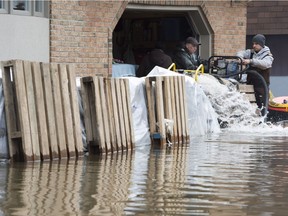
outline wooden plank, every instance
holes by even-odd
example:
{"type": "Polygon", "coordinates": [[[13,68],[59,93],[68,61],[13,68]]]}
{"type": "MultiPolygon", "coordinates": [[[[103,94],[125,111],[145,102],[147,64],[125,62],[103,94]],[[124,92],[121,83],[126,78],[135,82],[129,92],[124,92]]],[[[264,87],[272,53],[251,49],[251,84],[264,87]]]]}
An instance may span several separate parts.
{"type": "Polygon", "coordinates": [[[91,82],[89,86],[88,97],[91,112],[92,128],[92,140],[94,141],[93,145],[95,146],[95,143],[98,149],[99,150],[100,150],[99,145],[100,147],[100,140],[99,131],[98,129],[99,125],[97,121],[96,105],[96,101],[97,102],[101,100],[95,96],[95,86],[94,82],[91,82]]]}
{"type": "Polygon", "coordinates": [[[146,77],[145,79],[145,83],[147,99],[147,106],[149,122],[150,134],[157,132],[156,129],[155,109],[154,106],[155,106],[154,101],[155,103],[153,92],[152,80],[151,77],[146,77]]]}
{"type": "Polygon", "coordinates": [[[238,90],[242,93],[244,93],[244,98],[246,98],[249,102],[253,103],[256,102],[255,91],[254,92],[254,87],[253,85],[239,84],[238,86],[238,90]]]}
{"type": "Polygon", "coordinates": [[[181,137],[182,129],[181,125],[180,112],[181,112],[179,102],[180,104],[179,93],[178,89],[179,89],[178,85],[178,81],[179,77],[177,76],[175,76],[174,79],[174,85],[175,101],[176,107],[175,111],[176,115],[177,129],[177,139],[179,144],[181,144],[181,137]]]}
{"type": "Polygon", "coordinates": [[[171,77],[168,76],[164,77],[164,105],[165,103],[164,110],[164,118],[168,119],[173,120],[172,117],[172,107],[171,94],[170,87],[171,89],[170,84],[170,78],[171,77]]]}
{"type": "Polygon", "coordinates": [[[73,132],[75,144],[76,153],[78,157],[82,155],[83,153],[83,144],[82,140],[81,123],[80,116],[79,103],[77,91],[78,91],[76,84],[76,80],[75,67],[71,65],[67,65],[67,70],[69,83],[69,87],[70,99],[72,116],[73,126],[73,132]]]}
{"type": "Polygon", "coordinates": [[[183,81],[184,76],[179,76],[178,81],[179,102],[180,108],[180,112],[181,128],[181,135],[182,143],[185,143],[186,141],[186,123],[185,125],[186,118],[184,110],[184,102],[185,104],[183,93],[183,84],[182,79],[183,81]]]}
{"type": "Polygon", "coordinates": [[[129,127],[130,133],[131,139],[130,137],[131,143],[131,148],[134,148],[135,144],[135,138],[133,122],[131,106],[131,99],[130,94],[129,81],[128,79],[124,79],[126,91],[127,105],[128,105],[127,109],[128,113],[127,117],[128,115],[129,127]]]}
{"type": "Polygon", "coordinates": [[[120,79],[118,78],[115,79],[116,95],[118,107],[118,113],[120,128],[121,138],[121,142],[122,150],[125,150],[126,148],[126,137],[124,125],[123,112],[123,105],[121,99],[122,101],[120,86],[120,79]]]}
{"type": "Polygon", "coordinates": [[[38,123],[38,131],[40,144],[41,158],[42,160],[49,159],[50,159],[49,145],[48,138],[47,122],[46,118],[45,103],[44,99],[43,86],[41,72],[39,63],[33,62],[32,65],[33,83],[35,91],[36,110],[38,123]]]}
{"type": "Polygon", "coordinates": [[[12,133],[16,133],[16,132],[20,133],[19,139],[20,138],[22,138],[22,134],[19,127],[19,119],[17,118],[18,110],[16,107],[17,105],[16,96],[14,93],[13,88],[15,87],[13,73],[11,73],[12,67],[13,69],[13,64],[10,60],[6,62],[1,62],[2,75],[3,89],[4,100],[5,110],[6,121],[7,135],[9,147],[9,157],[15,159],[17,159],[15,157],[19,156],[19,147],[16,142],[15,143],[12,139],[13,137],[12,133]]]}
{"type": "MultiPolygon", "coordinates": [[[[165,118],[169,120],[173,121],[173,125],[174,123],[174,117],[173,119],[172,106],[173,102],[171,96],[172,95],[171,90],[171,76],[167,76],[165,77],[164,78],[164,91],[165,97],[164,95],[165,103],[164,101],[165,107],[164,105],[165,111],[164,119],[165,118]]],[[[169,141],[174,142],[174,133],[173,135],[174,129],[174,124],[171,132],[169,135],[169,141]]],[[[167,133],[166,137],[168,135],[167,133]]],[[[167,130],[166,132],[168,132],[167,130]]],[[[165,126],[166,128],[166,125],[165,126]]]]}
{"type": "Polygon", "coordinates": [[[112,150],[111,142],[110,137],[110,132],[109,123],[110,119],[108,119],[107,108],[107,104],[106,99],[107,95],[105,93],[104,79],[103,77],[99,77],[100,97],[100,101],[102,112],[103,124],[104,134],[106,150],[107,152],[111,152],[112,150]]]}
{"type": "Polygon", "coordinates": [[[129,106],[128,103],[127,99],[125,83],[124,79],[121,79],[120,82],[121,93],[123,106],[123,111],[124,125],[126,137],[126,147],[129,149],[131,149],[131,138],[129,122],[128,111],[129,106]]]}
{"type": "Polygon", "coordinates": [[[17,59],[14,63],[13,67],[14,71],[13,72],[15,80],[15,86],[17,98],[17,103],[19,116],[20,126],[20,130],[22,133],[22,140],[23,156],[23,160],[26,161],[32,161],[33,159],[33,152],[31,144],[32,140],[31,139],[31,134],[29,117],[28,110],[28,103],[26,95],[26,88],[24,75],[23,62],[17,59]]]}
{"type": "Polygon", "coordinates": [[[254,93],[254,86],[252,85],[240,84],[238,86],[238,90],[241,92],[247,93],[246,92],[254,93]]]}
{"type": "Polygon", "coordinates": [[[45,105],[47,118],[47,124],[48,136],[50,151],[50,155],[51,159],[58,158],[60,158],[60,154],[58,148],[58,144],[56,126],[56,115],[54,109],[54,104],[52,88],[52,83],[50,71],[50,65],[47,63],[41,63],[42,73],[43,85],[43,89],[45,105]]]}
{"type": "Polygon", "coordinates": [[[105,152],[106,151],[105,140],[104,128],[103,121],[101,103],[101,96],[99,82],[99,77],[95,77],[94,75],[93,79],[94,89],[95,100],[96,114],[97,118],[96,121],[98,126],[97,128],[99,135],[99,149],[101,153],[105,152]]]}
{"type": "Polygon", "coordinates": [[[73,129],[72,110],[70,104],[70,96],[68,82],[68,77],[67,72],[66,65],[62,64],[59,64],[60,83],[61,93],[62,104],[63,108],[64,124],[65,127],[66,145],[68,153],[68,157],[74,157],[76,154],[75,143],[73,129]]]}
{"type": "Polygon", "coordinates": [[[112,92],[111,78],[105,78],[104,81],[105,89],[106,93],[107,105],[107,113],[109,121],[108,121],[110,133],[111,151],[117,151],[116,137],[115,124],[114,124],[115,122],[113,109],[112,92]]]}
{"type": "Polygon", "coordinates": [[[37,100],[34,98],[36,95],[33,83],[33,78],[32,73],[31,62],[25,61],[23,62],[24,68],[24,74],[26,86],[26,90],[28,107],[28,115],[30,123],[31,137],[31,143],[33,154],[33,160],[41,160],[40,151],[40,144],[38,128],[37,116],[36,105],[37,100]]]}
{"type": "Polygon", "coordinates": [[[244,99],[245,98],[250,102],[252,103],[257,101],[256,100],[255,94],[249,94],[245,93],[244,95],[244,99]]]}
{"type": "MultiPolygon", "coordinates": [[[[171,96],[170,87],[170,80],[169,76],[165,76],[164,78],[163,76],[164,82],[164,91],[163,95],[164,103],[164,119],[167,119],[169,121],[173,121],[172,112],[171,96]]],[[[165,130],[167,139],[172,143],[173,129],[172,127],[172,131],[169,132],[166,124],[168,124],[168,122],[166,123],[165,121],[165,130]]]]}
{"type": "Polygon", "coordinates": [[[60,158],[64,158],[68,157],[67,149],[66,144],[65,128],[64,123],[63,109],[62,104],[60,84],[59,78],[58,65],[54,63],[53,62],[50,66],[51,77],[52,83],[52,89],[54,101],[54,109],[56,120],[57,135],[58,145],[60,155],[60,158]]]}
{"type": "Polygon", "coordinates": [[[185,76],[182,80],[183,97],[184,99],[184,111],[185,119],[184,117],[185,123],[185,129],[186,143],[190,143],[190,133],[188,125],[188,109],[186,90],[186,83],[185,76]]]}
{"type": "Polygon", "coordinates": [[[157,116],[157,120],[159,129],[158,133],[159,132],[161,136],[160,144],[164,144],[165,141],[166,143],[166,137],[164,121],[164,115],[163,94],[162,77],[160,76],[158,77],[156,77],[156,83],[155,87],[156,97],[156,104],[157,116]]]}
{"type": "Polygon", "coordinates": [[[116,136],[116,143],[117,151],[119,151],[122,149],[121,142],[122,144],[120,130],[120,125],[118,109],[117,97],[116,88],[116,81],[114,77],[112,80],[111,78],[111,91],[112,107],[114,120],[114,124],[116,136]]]}
{"type": "Polygon", "coordinates": [[[176,109],[175,96],[175,92],[174,88],[175,84],[175,77],[169,77],[170,81],[170,86],[171,98],[172,114],[172,118],[174,122],[173,129],[173,134],[172,141],[175,142],[177,140],[178,143],[178,124],[176,114],[176,109]]]}

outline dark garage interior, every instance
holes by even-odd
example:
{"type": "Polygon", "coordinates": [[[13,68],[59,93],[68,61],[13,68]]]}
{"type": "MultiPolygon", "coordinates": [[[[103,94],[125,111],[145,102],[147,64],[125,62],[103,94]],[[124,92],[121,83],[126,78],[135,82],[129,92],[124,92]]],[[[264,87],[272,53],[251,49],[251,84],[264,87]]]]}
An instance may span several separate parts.
{"type": "Polygon", "coordinates": [[[177,46],[180,46],[187,36],[193,36],[198,39],[199,37],[194,30],[192,23],[189,21],[190,19],[185,12],[164,12],[150,13],[146,11],[137,11],[129,10],[125,11],[114,30],[113,35],[113,58],[121,60],[125,63],[132,64],[140,64],[141,61],[144,55],[156,46],[160,42],[163,49],[167,54],[173,57],[173,53],[177,46]]]}

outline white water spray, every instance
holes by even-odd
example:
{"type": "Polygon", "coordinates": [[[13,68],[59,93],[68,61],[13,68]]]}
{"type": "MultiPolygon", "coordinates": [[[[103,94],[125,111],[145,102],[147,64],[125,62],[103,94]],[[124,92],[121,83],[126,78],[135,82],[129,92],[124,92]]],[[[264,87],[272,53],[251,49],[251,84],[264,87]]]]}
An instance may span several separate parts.
{"type": "Polygon", "coordinates": [[[288,135],[288,128],[284,128],[280,126],[273,125],[269,122],[265,123],[263,116],[259,115],[259,111],[256,104],[252,104],[244,97],[244,93],[241,93],[236,90],[236,85],[228,81],[227,84],[221,84],[218,79],[212,76],[207,74],[202,74],[199,78],[198,82],[209,99],[215,111],[218,115],[221,122],[226,124],[225,130],[233,132],[238,132],[253,133],[257,132],[264,133],[269,133],[271,136],[271,131],[274,135],[279,134],[283,135],[288,135]]]}

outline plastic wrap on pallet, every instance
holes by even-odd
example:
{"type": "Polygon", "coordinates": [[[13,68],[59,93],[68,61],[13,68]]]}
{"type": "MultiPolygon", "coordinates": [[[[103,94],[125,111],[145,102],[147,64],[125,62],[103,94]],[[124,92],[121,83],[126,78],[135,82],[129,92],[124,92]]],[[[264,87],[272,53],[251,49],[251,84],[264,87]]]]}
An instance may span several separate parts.
{"type": "Polygon", "coordinates": [[[145,79],[143,78],[129,77],[130,98],[131,102],[132,114],[134,132],[135,140],[135,145],[136,147],[145,145],[149,145],[151,143],[150,136],[148,119],[148,115],[146,106],[145,93],[145,79]]]}
{"type": "Polygon", "coordinates": [[[203,135],[210,133],[215,133],[220,132],[220,129],[217,118],[217,115],[211,104],[209,98],[205,94],[201,87],[192,77],[183,75],[166,69],[161,67],[155,66],[152,71],[147,76],[185,76],[186,90],[186,94],[188,113],[188,124],[190,136],[194,136],[203,135]]]}
{"type": "Polygon", "coordinates": [[[84,150],[85,151],[87,151],[86,134],[86,132],[84,124],[84,112],[83,108],[82,99],[80,91],[81,91],[80,87],[77,86],[77,93],[79,109],[80,117],[81,134],[84,150]]]}
{"type": "Polygon", "coordinates": [[[0,159],[6,159],[9,157],[8,154],[8,147],[7,134],[6,129],[5,114],[4,101],[3,90],[2,79],[0,79],[0,159]]]}
{"type": "Polygon", "coordinates": [[[112,64],[112,77],[135,77],[136,71],[138,69],[138,65],[128,64],[124,64],[120,63],[122,64],[112,64]]]}

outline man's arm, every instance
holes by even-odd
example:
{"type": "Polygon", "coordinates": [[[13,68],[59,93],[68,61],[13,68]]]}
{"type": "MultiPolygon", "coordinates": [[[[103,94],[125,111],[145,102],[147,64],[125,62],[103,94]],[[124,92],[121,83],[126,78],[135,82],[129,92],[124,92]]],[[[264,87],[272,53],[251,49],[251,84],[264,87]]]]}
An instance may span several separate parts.
{"type": "Polygon", "coordinates": [[[252,59],[250,64],[252,65],[250,66],[256,67],[263,70],[267,69],[272,67],[272,64],[274,59],[271,53],[270,53],[267,55],[262,59],[258,59],[254,58],[252,59]]]}
{"type": "Polygon", "coordinates": [[[249,49],[245,50],[243,50],[236,53],[236,56],[240,57],[242,59],[250,59],[251,54],[251,50],[249,49]]]}

